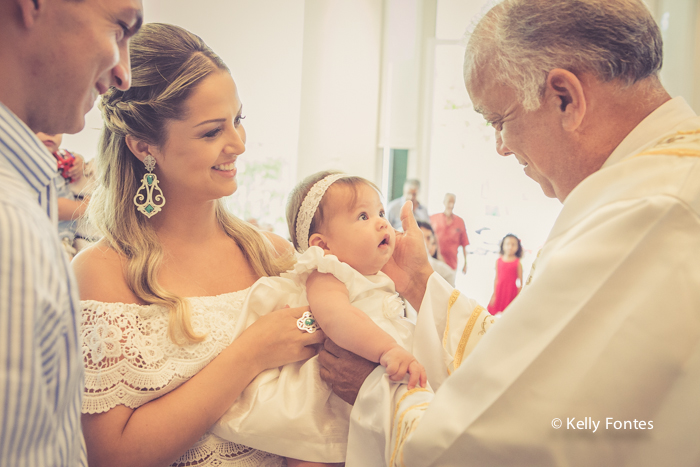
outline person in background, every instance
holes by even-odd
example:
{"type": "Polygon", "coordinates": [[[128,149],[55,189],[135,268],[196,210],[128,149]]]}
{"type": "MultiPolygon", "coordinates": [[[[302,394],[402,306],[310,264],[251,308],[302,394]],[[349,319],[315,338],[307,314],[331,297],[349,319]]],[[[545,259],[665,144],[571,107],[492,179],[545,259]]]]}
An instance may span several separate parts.
{"type": "Polygon", "coordinates": [[[422,221],[416,221],[423,234],[431,267],[454,287],[456,278],[456,271],[447,265],[441,258],[435,233],[430,223],[422,221]]]}
{"type": "Polygon", "coordinates": [[[494,292],[487,308],[489,312],[493,315],[500,313],[513,301],[520,291],[522,287],[522,265],[520,261],[523,251],[521,243],[519,238],[512,234],[508,234],[502,240],[500,246],[500,255],[496,263],[496,274],[494,282],[494,292]]]}
{"type": "Polygon", "coordinates": [[[402,229],[400,214],[401,208],[406,201],[411,201],[413,206],[414,217],[418,220],[430,223],[430,217],[426,207],[420,203],[418,199],[421,185],[419,179],[407,179],[404,184],[403,189],[403,196],[399,198],[395,199],[388,203],[387,208],[387,218],[393,227],[398,230],[402,229]]]}
{"type": "Polygon", "coordinates": [[[82,466],[86,464],[80,416],[84,374],[78,327],[79,307],[75,279],[57,234],[57,210],[54,178],[57,168],[56,160],[34,133],[76,133],[84,127],[86,114],[93,105],[97,96],[112,86],[124,90],[130,87],[128,42],[142,22],[142,0],[86,0],[80,1],[8,0],[0,2],[0,408],[0,465],[18,467],[82,466]]]}
{"type": "Polygon", "coordinates": [[[78,154],[72,153],[60,148],[63,135],[59,134],[53,135],[37,132],[37,136],[57,160],[59,169],[54,178],[55,183],[58,209],[58,235],[70,259],[77,253],[78,249],[75,244],[78,220],[84,216],[90,198],[81,195],[80,190],[76,188],[85,177],[83,173],[84,163],[83,157],[78,154]]]}
{"type": "Polygon", "coordinates": [[[462,269],[462,274],[466,274],[467,270],[467,259],[468,253],[466,248],[469,243],[464,220],[453,213],[454,207],[456,200],[456,195],[451,193],[447,193],[444,198],[444,203],[445,209],[443,213],[434,214],[430,217],[430,221],[435,231],[440,251],[444,260],[452,269],[456,271],[458,264],[458,251],[461,246],[464,258],[464,265],[462,269]]]}

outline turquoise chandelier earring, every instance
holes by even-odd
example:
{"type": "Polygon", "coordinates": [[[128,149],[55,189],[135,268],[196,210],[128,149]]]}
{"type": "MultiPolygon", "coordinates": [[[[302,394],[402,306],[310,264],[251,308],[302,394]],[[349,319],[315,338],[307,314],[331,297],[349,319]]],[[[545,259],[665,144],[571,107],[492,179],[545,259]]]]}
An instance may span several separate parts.
{"type": "Polygon", "coordinates": [[[152,155],[148,154],[144,159],[145,168],[149,171],[144,176],[141,184],[134,199],[134,203],[139,211],[149,218],[161,211],[162,207],[165,203],[165,199],[162,191],[158,186],[158,180],[156,176],[153,172],[156,164],[156,160],[152,155]]]}

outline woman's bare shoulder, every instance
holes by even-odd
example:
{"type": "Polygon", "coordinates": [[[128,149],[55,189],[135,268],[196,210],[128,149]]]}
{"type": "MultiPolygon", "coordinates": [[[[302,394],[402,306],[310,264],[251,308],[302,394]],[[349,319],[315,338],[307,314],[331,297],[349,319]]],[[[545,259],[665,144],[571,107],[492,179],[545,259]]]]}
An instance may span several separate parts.
{"type": "Polygon", "coordinates": [[[294,250],[293,245],[289,241],[278,235],[270,232],[262,232],[268,239],[272,244],[278,256],[283,256],[292,254],[294,250]]]}
{"type": "Polygon", "coordinates": [[[121,302],[126,303],[140,303],[140,301],[128,287],[124,274],[126,266],[126,259],[116,251],[103,239],[80,252],[71,262],[78,284],[81,300],[92,300],[111,303],[121,302]]]}

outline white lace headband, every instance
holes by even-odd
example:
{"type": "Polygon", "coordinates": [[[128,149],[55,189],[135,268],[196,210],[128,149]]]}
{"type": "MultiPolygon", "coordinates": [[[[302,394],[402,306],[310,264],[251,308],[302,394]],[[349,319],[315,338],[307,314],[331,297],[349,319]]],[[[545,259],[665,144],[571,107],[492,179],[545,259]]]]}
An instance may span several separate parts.
{"type": "Polygon", "coordinates": [[[298,251],[301,253],[305,252],[309,247],[308,243],[310,226],[316,211],[320,202],[328,188],[337,180],[346,176],[345,174],[332,174],[325,177],[314,184],[306,195],[299,209],[296,222],[296,238],[298,246],[298,251]]]}

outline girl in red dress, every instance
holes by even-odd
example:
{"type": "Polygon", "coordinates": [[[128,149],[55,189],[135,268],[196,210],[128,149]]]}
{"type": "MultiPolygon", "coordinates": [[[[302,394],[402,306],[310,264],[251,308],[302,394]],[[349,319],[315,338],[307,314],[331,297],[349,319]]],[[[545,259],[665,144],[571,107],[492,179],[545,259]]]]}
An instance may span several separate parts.
{"type": "Polygon", "coordinates": [[[503,311],[520,292],[522,285],[522,266],[520,262],[522,255],[522,246],[520,241],[514,234],[508,234],[503,239],[500,246],[500,256],[497,260],[496,265],[496,277],[494,283],[494,292],[492,297],[488,306],[488,311],[494,315],[503,311]]]}

